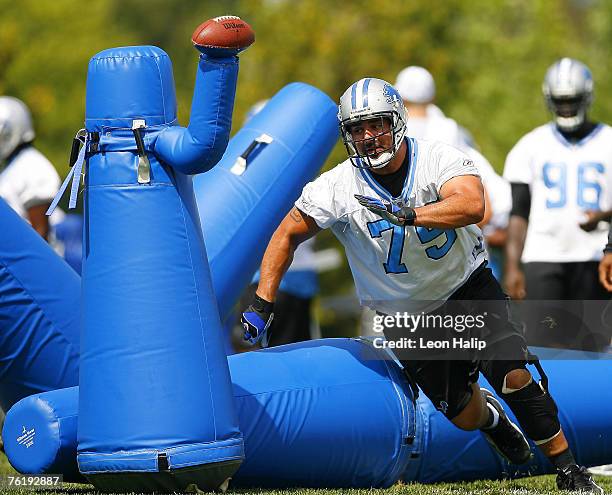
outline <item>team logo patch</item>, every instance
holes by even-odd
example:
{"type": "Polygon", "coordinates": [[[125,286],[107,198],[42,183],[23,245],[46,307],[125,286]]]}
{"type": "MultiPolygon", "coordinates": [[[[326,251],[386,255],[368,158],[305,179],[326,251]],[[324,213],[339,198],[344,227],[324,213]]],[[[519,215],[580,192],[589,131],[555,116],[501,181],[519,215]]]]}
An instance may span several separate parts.
{"type": "Polygon", "coordinates": [[[448,404],[446,401],[442,401],[439,403],[438,410],[439,410],[446,414],[448,409],[448,404]]]}
{"type": "Polygon", "coordinates": [[[387,103],[390,104],[396,104],[400,102],[401,98],[397,90],[388,84],[386,84],[383,88],[383,94],[385,97],[387,103]]]}

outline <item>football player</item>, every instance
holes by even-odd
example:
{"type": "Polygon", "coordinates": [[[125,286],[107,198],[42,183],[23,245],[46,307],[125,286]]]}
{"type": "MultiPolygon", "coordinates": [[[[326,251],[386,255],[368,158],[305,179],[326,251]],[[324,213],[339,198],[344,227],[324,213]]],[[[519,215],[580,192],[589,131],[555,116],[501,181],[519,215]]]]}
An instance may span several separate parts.
{"type": "MultiPolygon", "coordinates": [[[[44,238],[48,240],[49,232],[49,220],[45,213],[58,190],[60,185],[60,179],[54,167],[32,144],[35,134],[29,109],[22,101],[16,98],[5,96],[0,96],[0,196],[44,238]]],[[[61,214],[58,209],[58,214],[53,218],[54,222],[60,219],[56,217],[61,214]]]]}
{"type": "Polygon", "coordinates": [[[528,343],[597,351],[604,349],[611,339],[603,329],[586,328],[580,318],[581,302],[567,303],[568,300],[606,300],[610,297],[598,282],[598,265],[606,239],[607,225],[602,221],[609,220],[612,206],[612,127],[589,120],[587,113],[593,98],[593,81],[590,70],[578,60],[563,57],[548,69],[543,84],[543,94],[554,121],[538,127],[520,139],[507,157],[503,176],[511,183],[513,202],[506,251],[506,290],[513,298],[545,301],[529,307],[527,321],[528,343]]]}
{"type": "MultiPolygon", "coordinates": [[[[329,227],[344,246],[360,300],[384,317],[402,312],[439,311],[448,301],[461,300],[475,313],[487,307],[483,300],[498,300],[505,306],[505,296],[487,265],[479,227],[474,226],[483,218],[484,203],[482,183],[473,162],[457,149],[439,142],[417,140],[406,136],[407,115],[400,95],[388,82],[366,77],[352,84],[341,97],[338,114],[340,129],[349,159],[309,183],[272,237],[263,258],[260,279],[254,299],[242,316],[245,338],[254,343],[262,339],[273,317],[274,303],[280,281],[298,243],[329,227]]],[[[480,429],[495,448],[512,463],[525,463],[531,455],[529,445],[520,429],[509,420],[500,404],[489,391],[480,389],[476,381],[480,370],[515,413],[527,435],[536,442],[558,470],[559,487],[602,493],[585,469],[576,465],[560,425],[555,404],[546,387],[537,383],[526,368],[527,352],[521,335],[505,313],[496,315],[495,328],[491,328],[486,353],[468,358],[451,360],[401,359],[409,382],[416,383],[446,417],[458,427],[465,430],[480,429]],[[509,360],[510,350],[517,357],[509,360]]],[[[389,340],[399,340],[406,331],[397,325],[384,329],[389,340]]]]}

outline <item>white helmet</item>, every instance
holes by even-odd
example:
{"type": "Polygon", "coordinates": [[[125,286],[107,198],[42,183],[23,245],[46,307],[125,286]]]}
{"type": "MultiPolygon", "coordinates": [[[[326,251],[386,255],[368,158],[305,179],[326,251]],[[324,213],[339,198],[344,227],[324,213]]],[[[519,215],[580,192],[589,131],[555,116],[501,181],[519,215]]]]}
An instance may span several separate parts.
{"type": "Polygon", "coordinates": [[[585,121],[587,111],[592,101],[593,93],[593,81],[591,73],[587,66],[576,60],[569,58],[563,58],[550,67],[545,76],[542,88],[547,105],[553,114],[556,125],[562,130],[570,132],[579,128],[585,121]]]}
{"type": "Polygon", "coordinates": [[[5,160],[19,145],[33,141],[35,137],[35,133],[33,128],[31,115],[26,105],[20,100],[16,98],[7,96],[0,96],[0,160],[5,160]]]}
{"type": "Polygon", "coordinates": [[[381,168],[391,161],[402,144],[406,129],[407,114],[401,97],[395,88],[384,80],[373,78],[364,78],[354,83],[345,91],[340,100],[338,116],[341,134],[351,162],[355,167],[372,169],[381,168]],[[365,150],[360,153],[350,131],[351,126],[357,123],[378,118],[389,118],[392,146],[374,158],[375,153],[369,153],[365,150]]]}
{"type": "Polygon", "coordinates": [[[395,86],[403,99],[412,103],[423,104],[430,103],[434,100],[436,91],[434,79],[430,72],[424,68],[419,66],[410,66],[405,68],[398,74],[395,86]]]}

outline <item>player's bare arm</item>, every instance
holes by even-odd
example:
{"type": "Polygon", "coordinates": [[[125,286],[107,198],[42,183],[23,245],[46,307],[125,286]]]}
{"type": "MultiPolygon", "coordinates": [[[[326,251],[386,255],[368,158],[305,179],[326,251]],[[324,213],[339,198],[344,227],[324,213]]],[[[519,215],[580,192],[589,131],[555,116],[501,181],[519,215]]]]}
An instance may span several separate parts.
{"type": "Polygon", "coordinates": [[[505,254],[506,254],[505,277],[505,289],[509,296],[515,299],[522,299],[526,297],[525,282],[525,277],[520,267],[520,263],[528,228],[528,221],[521,216],[513,215],[510,218],[507,231],[507,240],[505,254]]]}
{"type": "Polygon", "coordinates": [[[256,294],[267,301],[274,302],[279,285],[284,274],[290,265],[296,248],[302,242],[313,236],[321,230],[313,219],[294,206],[283,220],[273,235],[264,254],[261,266],[261,274],[256,294]]]}
{"type": "Polygon", "coordinates": [[[29,220],[33,228],[46,240],[48,240],[49,228],[49,224],[48,217],[44,214],[48,208],[50,203],[38,205],[32,207],[27,210],[29,220]]]}
{"type": "Polygon", "coordinates": [[[413,225],[431,228],[451,229],[463,227],[472,224],[476,224],[482,221],[485,213],[485,202],[483,185],[480,178],[476,176],[467,175],[451,178],[440,189],[441,200],[415,209],[416,217],[413,225]]]}
{"type": "Polygon", "coordinates": [[[604,256],[600,263],[598,268],[599,272],[599,278],[600,282],[604,287],[607,291],[612,292],[612,252],[607,252],[604,256]]]}

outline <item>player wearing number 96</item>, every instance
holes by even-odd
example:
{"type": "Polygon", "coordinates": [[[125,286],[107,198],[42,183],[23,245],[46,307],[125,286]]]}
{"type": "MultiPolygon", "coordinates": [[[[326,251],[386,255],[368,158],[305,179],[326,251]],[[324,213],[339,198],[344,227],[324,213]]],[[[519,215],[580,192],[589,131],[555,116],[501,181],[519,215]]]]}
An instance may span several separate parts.
{"type": "MultiPolygon", "coordinates": [[[[503,177],[511,183],[513,202],[508,232],[505,281],[508,293],[515,299],[546,300],[605,300],[610,297],[598,281],[598,262],[602,257],[612,206],[612,127],[591,121],[586,114],[593,98],[593,80],[590,70],[578,60],[563,58],[552,65],[545,74],[542,90],[554,121],[536,128],[520,139],[507,156],[503,177]]],[[[562,308],[549,303],[537,303],[527,320],[528,342],[535,345],[551,345],[597,351],[610,344],[610,336],[585,328],[578,318],[572,318],[567,309],[582,303],[564,303],[562,308]]]]}
{"type": "MultiPolygon", "coordinates": [[[[273,235],[264,255],[255,301],[242,313],[246,339],[253,341],[268,328],[278,287],[297,244],[329,227],[344,246],[361,303],[375,309],[379,315],[444,311],[448,301],[462,299],[474,314],[486,314],[485,301],[500,300],[505,307],[505,296],[486,263],[481,231],[476,225],[484,215],[483,187],[477,169],[469,158],[457,149],[439,142],[418,140],[406,137],[407,115],[401,97],[394,87],[380,79],[364,78],[351,85],[341,97],[338,116],[341,133],[349,158],[304,187],[301,195],[273,235]]],[[[571,485],[590,490],[589,477],[575,464],[560,426],[555,405],[546,388],[535,383],[526,367],[526,347],[521,335],[508,318],[506,310],[482,334],[494,337],[486,352],[466,355],[454,360],[432,360],[418,356],[412,359],[400,359],[411,384],[418,384],[442,413],[458,427],[467,430],[480,429],[499,452],[513,463],[525,463],[532,454],[524,435],[507,417],[500,403],[488,392],[480,389],[476,382],[480,370],[515,413],[527,435],[537,442],[558,469],[572,469],[571,485]]],[[[398,341],[410,331],[398,326],[384,328],[386,339],[398,341]]]]}

